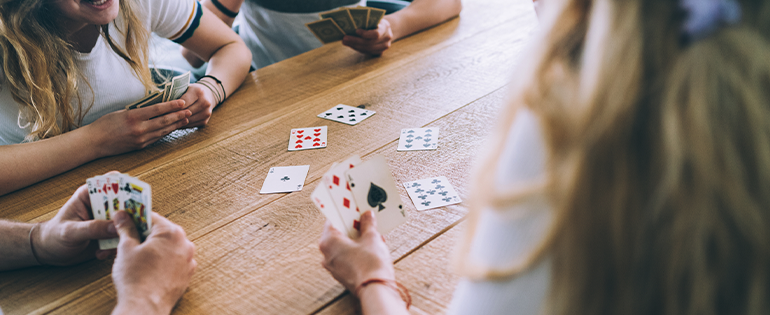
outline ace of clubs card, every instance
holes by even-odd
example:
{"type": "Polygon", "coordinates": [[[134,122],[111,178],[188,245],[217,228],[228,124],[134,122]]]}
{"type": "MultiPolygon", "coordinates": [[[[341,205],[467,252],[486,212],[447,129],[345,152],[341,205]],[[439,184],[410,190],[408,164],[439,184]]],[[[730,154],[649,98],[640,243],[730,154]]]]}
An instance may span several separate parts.
{"type": "Polygon", "coordinates": [[[346,176],[350,185],[354,198],[361,213],[371,210],[377,219],[379,232],[384,235],[406,221],[407,217],[400,195],[390,171],[385,156],[378,155],[373,158],[360,164],[346,172],[346,176]]]}
{"type": "Polygon", "coordinates": [[[286,192],[301,191],[306,177],[309,170],[309,165],[304,165],[300,166],[271,167],[261,189],[259,194],[279,193],[286,192]]]}

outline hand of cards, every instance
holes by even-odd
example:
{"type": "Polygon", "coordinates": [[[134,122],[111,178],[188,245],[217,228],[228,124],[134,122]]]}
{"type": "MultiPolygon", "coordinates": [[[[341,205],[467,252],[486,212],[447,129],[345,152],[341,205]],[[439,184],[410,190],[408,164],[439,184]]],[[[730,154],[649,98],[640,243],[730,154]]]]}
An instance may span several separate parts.
{"type": "Polygon", "coordinates": [[[362,162],[359,156],[353,156],[340,163],[335,163],[328,172],[323,175],[322,180],[311,195],[312,200],[318,209],[322,212],[335,228],[345,233],[352,238],[357,238],[359,234],[359,219],[362,213],[372,211],[377,219],[379,232],[384,235],[408,220],[397,188],[384,156],[378,155],[367,161],[362,162]]]}
{"type": "MultiPolygon", "coordinates": [[[[117,212],[123,210],[127,212],[133,220],[142,239],[146,238],[149,234],[152,226],[151,217],[152,200],[151,195],[151,188],[148,184],[126,174],[108,174],[97,176],[87,179],[87,186],[91,204],[92,213],[95,220],[111,220],[117,212]]],[[[103,250],[117,248],[119,238],[109,239],[99,240],[99,248],[103,250]]]]}
{"type": "Polygon", "coordinates": [[[356,29],[365,29],[369,30],[377,28],[386,11],[381,9],[365,7],[359,7],[355,8],[344,8],[320,14],[321,20],[305,24],[315,35],[319,40],[325,44],[341,40],[346,35],[356,35],[356,29]]]}
{"type": "Polygon", "coordinates": [[[153,92],[141,99],[125,107],[128,110],[140,108],[152,105],[159,103],[166,102],[178,99],[187,91],[189,84],[191,74],[189,71],[181,75],[175,76],[170,82],[166,82],[161,90],[153,92]]]}

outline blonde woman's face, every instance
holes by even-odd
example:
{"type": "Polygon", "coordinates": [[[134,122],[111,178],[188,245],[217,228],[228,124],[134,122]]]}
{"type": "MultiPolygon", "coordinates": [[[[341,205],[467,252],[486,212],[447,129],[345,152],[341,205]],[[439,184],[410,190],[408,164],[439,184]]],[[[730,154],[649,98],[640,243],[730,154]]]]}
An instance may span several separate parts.
{"type": "Polygon", "coordinates": [[[110,23],[118,16],[119,10],[119,0],[53,0],[53,6],[59,10],[61,15],[64,19],[66,25],[62,25],[63,27],[72,28],[72,32],[88,25],[105,25],[110,23]]]}

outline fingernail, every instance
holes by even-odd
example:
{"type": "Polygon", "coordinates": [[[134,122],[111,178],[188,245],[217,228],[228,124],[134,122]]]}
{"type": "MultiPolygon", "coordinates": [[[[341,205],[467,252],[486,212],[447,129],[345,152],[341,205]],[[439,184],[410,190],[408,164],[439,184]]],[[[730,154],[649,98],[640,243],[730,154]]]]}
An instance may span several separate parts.
{"type": "Polygon", "coordinates": [[[124,213],[120,212],[118,212],[115,216],[114,221],[115,219],[115,224],[113,224],[117,227],[118,226],[122,226],[125,222],[127,219],[126,215],[124,213]]]}
{"type": "Polygon", "coordinates": [[[117,234],[117,229],[114,223],[107,226],[108,235],[109,234],[113,234],[111,235],[117,234]]]}

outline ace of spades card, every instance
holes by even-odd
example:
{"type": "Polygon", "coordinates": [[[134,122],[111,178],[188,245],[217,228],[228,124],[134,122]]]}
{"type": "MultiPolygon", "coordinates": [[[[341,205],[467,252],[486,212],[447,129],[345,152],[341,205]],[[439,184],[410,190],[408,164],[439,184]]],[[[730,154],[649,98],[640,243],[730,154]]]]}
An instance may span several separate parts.
{"type": "Polygon", "coordinates": [[[385,156],[378,155],[373,158],[358,165],[345,173],[356,203],[362,214],[371,210],[377,219],[378,225],[378,230],[381,234],[385,234],[406,221],[407,217],[400,195],[390,171],[385,156]]]}
{"type": "Polygon", "coordinates": [[[355,125],[359,123],[365,119],[375,114],[375,111],[349,106],[348,105],[340,104],[316,116],[318,117],[342,123],[350,125],[355,125]]]}

